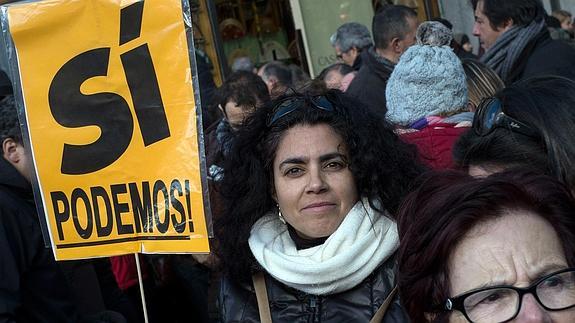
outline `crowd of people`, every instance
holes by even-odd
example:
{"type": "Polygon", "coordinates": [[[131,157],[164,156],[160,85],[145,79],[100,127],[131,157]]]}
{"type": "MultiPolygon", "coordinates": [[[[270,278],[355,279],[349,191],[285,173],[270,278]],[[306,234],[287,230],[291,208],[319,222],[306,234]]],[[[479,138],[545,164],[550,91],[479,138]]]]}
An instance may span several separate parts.
{"type": "MultiPolygon", "coordinates": [[[[575,58],[573,18],[567,11],[557,11],[548,16],[539,0],[471,0],[475,17],[474,33],[481,47],[474,53],[468,35],[454,35],[451,23],[442,18],[421,22],[413,8],[397,5],[384,6],[374,15],[371,29],[352,21],[339,27],[329,39],[340,62],[327,67],[313,80],[298,66],[275,61],[256,68],[246,59],[238,60],[222,86],[210,97],[210,115],[221,115],[204,130],[209,194],[215,233],[211,245],[215,252],[207,256],[168,255],[144,257],[144,275],[151,322],[560,322],[575,322],[575,145],[571,141],[575,136],[575,58]]],[[[3,156],[0,160],[0,249],[4,258],[0,267],[0,322],[142,322],[133,256],[77,262],[54,263],[50,250],[44,247],[31,195],[30,168],[11,95],[2,100],[0,130],[3,156]]]]}

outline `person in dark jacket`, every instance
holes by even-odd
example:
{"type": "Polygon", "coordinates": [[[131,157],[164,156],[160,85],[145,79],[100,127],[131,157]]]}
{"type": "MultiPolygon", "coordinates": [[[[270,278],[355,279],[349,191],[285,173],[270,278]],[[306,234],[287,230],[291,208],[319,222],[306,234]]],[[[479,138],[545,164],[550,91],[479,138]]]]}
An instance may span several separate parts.
{"type": "Polygon", "coordinates": [[[265,322],[266,317],[274,322],[369,322],[379,310],[384,322],[407,322],[398,298],[393,294],[396,278],[394,253],[397,247],[397,234],[394,216],[400,201],[422,168],[416,161],[415,150],[400,141],[386,121],[357,101],[337,90],[320,92],[294,93],[275,100],[266,108],[258,109],[243,125],[224,164],[222,196],[225,200],[224,214],[216,223],[216,235],[219,241],[218,254],[224,273],[219,296],[223,322],[265,322]],[[257,315],[269,308],[271,317],[257,315]],[[268,301],[258,300],[261,296],[267,296],[268,301]],[[259,289],[263,281],[266,287],[259,289]]]}
{"type": "Polygon", "coordinates": [[[405,50],[415,43],[415,34],[418,24],[417,14],[413,9],[403,6],[395,6],[391,5],[384,8],[374,16],[372,24],[372,31],[374,39],[374,46],[362,52],[361,56],[362,62],[362,66],[347,89],[346,93],[354,96],[370,108],[384,116],[387,110],[386,106],[385,91],[387,81],[399,59],[405,50]]]}
{"type": "Polygon", "coordinates": [[[63,273],[55,261],[51,249],[45,246],[30,184],[31,172],[31,162],[23,146],[13,97],[9,96],[0,101],[0,136],[2,144],[2,158],[0,158],[0,316],[0,322],[78,322],[78,317],[71,298],[70,290],[63,273]]]}
{"type": "MultiPolygon", "coordinates": [[[[241,126],[244,120],[259,107],[267,104],[270,99],[266,85],[260,77],[253,73],[243,71],[239,71],[231,74],[221,87],[216,92],[215,99],[218,103],[218,107],[223,117],[207,129],[205,140],[208,174],[209,182],[219,182],[221,179],[223,162],[225,157],[231,149],[231,147],[235,133],[241,126]]],[[[212,213],[216,213],[219,208],[216,201],[212,201],[212,213]]]]}
{"type": "Polygon", "coordinates": [[[565,43],[551,39],[550,35],[545,23],[545,12],[540,0],[472,0],[475,13],[475,22],[473,34],[479,38],[481,47],[487,51],[481,58],[482,62],[497,72],[503,81],[508,85],[520,80],[542,75],[554,75],[566,77],[575,80],[575,50],[565,43]]]}
{"type": "Polygon", "coordinates": [[[44,242],[30,182],[32,178],[32,166],[28,151],[24,148],[13,95],[8,95],[0,101],[0,136],[3,156],[0,160],[0,246],[2,258],[0,265],[0,273],[7,273],[0,276],[0,322],[70,322],[93,323],[112,323],[139,322],[138,313],[119,288],[113,276],[108,258],[63,261],[56,264],[50,247],[44,242]]]}
{"type": "Polygon", "coordinates": [[[566,41],[571,39],[571,37],[569,33],[565,30],[561,28],[561,24],[560,22],[556,17],[547,15],[545,17],[547,28],[550,34],[550,37],[555,40],[562,40],[566,41]]]}
{"type": "Polygon", "coordinates": [[[338,60],[351,67],[355,70],[359,70],[362,64],[361,53],[374,45],[371,36],[371,35],[367,27],[359,23],[353,22],[349,22],[340,26],[330,38],[331,45],[333,46],[338,60]]]}
{"type": "Polygon", "coordinates": [[[573,23],[573,17],[571,13],[567,11],[563,10],[555,10],[552,12],[552,16],[559,20],[560,28],[561,28],[569,34],[572,39],[574,37],[575,27],[573,23]]]}

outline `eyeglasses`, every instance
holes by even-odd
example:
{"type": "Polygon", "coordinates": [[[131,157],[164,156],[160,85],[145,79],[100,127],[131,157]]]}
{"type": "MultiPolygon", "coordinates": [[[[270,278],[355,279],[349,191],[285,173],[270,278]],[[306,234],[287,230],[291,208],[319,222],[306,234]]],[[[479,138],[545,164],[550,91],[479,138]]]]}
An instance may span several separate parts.
{"type": "Polygon", "coordinates": [[[528,125],[513,118],[505,114],[502,110],[503,104],[498,98],[488,98],[481,102],[475,114],[473,122],[473,129],[478,136],[485,136],[491,133],[496,128],[505,128],[511,131],[519,133],[529,137],[538,138],[540,137],[538,132],[528,125]]]}
{"type": "Polygon", "coordinates": [[[569,268],[552,273],[540,279],[527,288],[520,288],[512,286],[498,286],[479,289],[468,292],[456,297],[447,299],[443,310],[450,311],[456,310],[462,312],[468,321],[473,323],[496,322],[506,322],[515,318],[518,314],[521,308],[523,296],[526,294],[531,294],[543,308],[549,311],[561,311],[575,306],[575,268],[569,268]]]}
{"type": "Polygon", "coordinates": [[[278,103],[273,110],[275,111],[267,123],[268,127],[272,125],[279,120],[288,115],[297,109],[304,105],[305,102],[310,103],[314,107],[320,110],[331,112],[335,110],[333,104],[324,96],[307,97],[305,96],[298,96],[294,97],[290,97],[278,103]]]}

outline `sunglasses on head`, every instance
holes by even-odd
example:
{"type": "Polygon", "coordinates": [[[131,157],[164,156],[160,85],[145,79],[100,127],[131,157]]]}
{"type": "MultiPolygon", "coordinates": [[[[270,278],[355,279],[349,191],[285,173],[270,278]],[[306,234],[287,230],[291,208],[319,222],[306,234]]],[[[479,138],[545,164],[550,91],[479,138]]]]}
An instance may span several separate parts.
{"type": "Polygon", "coordinates": [[[522,134],[529,137],[538,138],[540,137],[539,133],[534,129],[526,124],[505,114],[502,110],[503,104],[498,98],[487,98],[481,102],[475,114],[473,122],[473,129],[478,136],[485,136],[491,133],[495,128],[504,128],[514,132],[522,134]]]}
{"type": "Polygon", "coordinates": [[[314,96],[310,97],[302,96],[298,96],[296,97],[290,97],[285,99],[281,101],[274,107],[273,111],[275,111],[271,116],[267,123],[267,127],[271,126],[279,120],[301,107],[306,103],[308,103],[313,107],[317,109],[329,112],[334,112],[334,105],[324,96],[314,96]]]}

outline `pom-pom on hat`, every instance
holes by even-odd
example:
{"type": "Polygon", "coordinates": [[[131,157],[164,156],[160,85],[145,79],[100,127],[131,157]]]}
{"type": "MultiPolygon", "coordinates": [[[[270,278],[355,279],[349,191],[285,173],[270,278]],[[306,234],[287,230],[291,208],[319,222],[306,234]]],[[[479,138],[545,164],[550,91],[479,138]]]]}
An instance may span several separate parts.
{"type": "Polygon", "coordinates": [[[413,122],[427,116],[446,114],[457,111],[466,106],[468,100],[467,95],[466,77],[461,62],[449,45],[453,37],[451,30],[438,22],[424,22],[419,27],[416,34],[417,44],[410,47],[401,57],[387,83],[386,96],[388,111],[388,119],[392,122],[402,125],[408,125],[413,122]]]}

